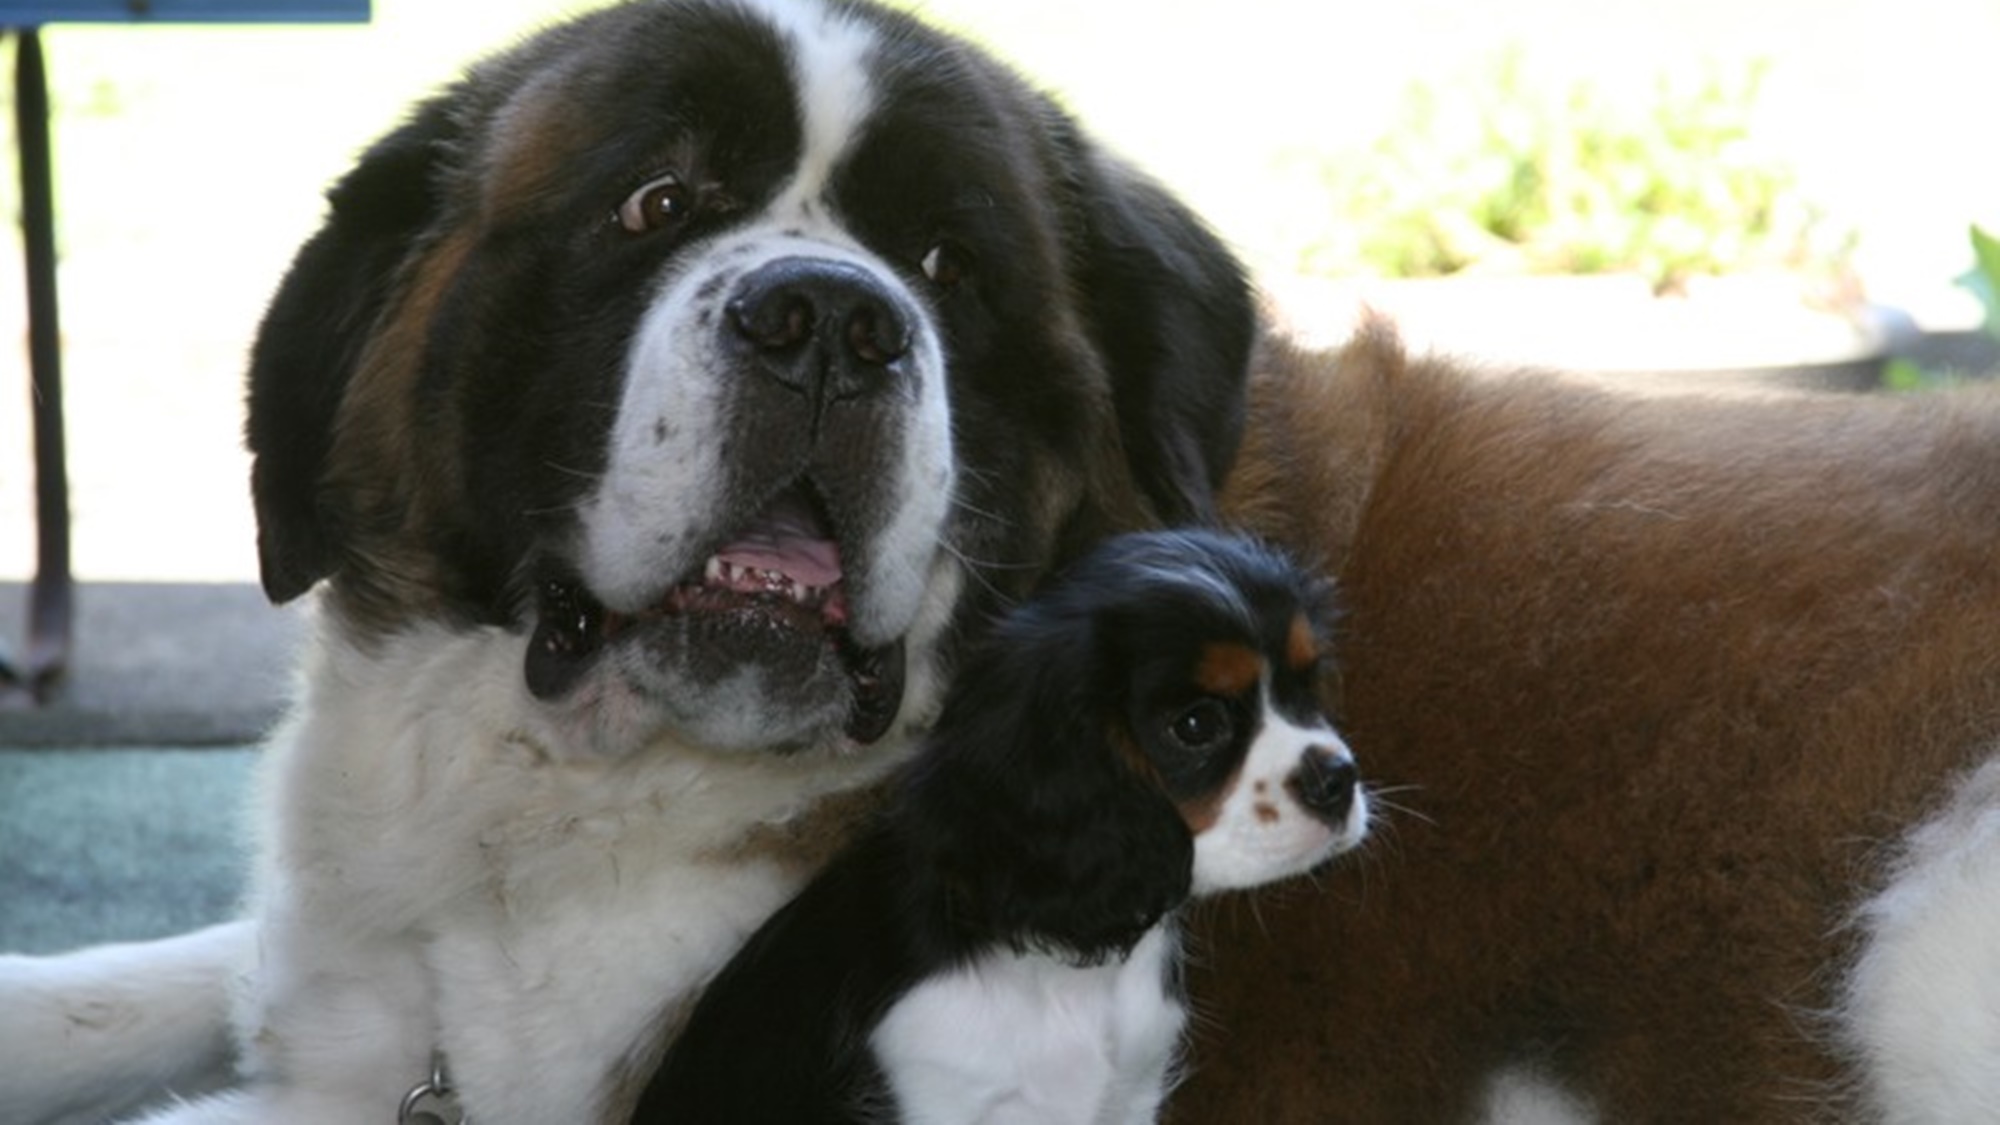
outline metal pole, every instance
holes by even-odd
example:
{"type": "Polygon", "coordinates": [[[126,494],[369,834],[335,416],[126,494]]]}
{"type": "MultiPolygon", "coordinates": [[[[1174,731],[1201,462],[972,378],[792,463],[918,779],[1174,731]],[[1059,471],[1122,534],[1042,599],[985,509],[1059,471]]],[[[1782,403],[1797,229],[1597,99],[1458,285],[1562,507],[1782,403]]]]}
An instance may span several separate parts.
{"type": "Polygon", "coordinates": [[[45,701],[66,670],[72,644],[73,596],[57,287],[49,102],[45,65],[37,27],[18,30],[15,98],[22,192],[36,488],[37,534],[37,570],[31,587],[28,642],[19,666],[0,689],[3,695],[27,694],[31,703],[45,701]]]}

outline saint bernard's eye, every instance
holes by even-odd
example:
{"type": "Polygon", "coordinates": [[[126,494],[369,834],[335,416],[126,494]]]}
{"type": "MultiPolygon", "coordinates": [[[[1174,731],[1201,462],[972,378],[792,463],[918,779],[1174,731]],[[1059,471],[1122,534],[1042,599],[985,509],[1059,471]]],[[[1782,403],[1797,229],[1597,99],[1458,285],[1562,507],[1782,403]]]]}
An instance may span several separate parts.
{"type": "Polygon", "coordinates": [[[965,249],[956,243],[946,240],[934,244],[921,260],[920,265],[925,276],[934,284],[943,289],[951,289],[962,283],[971,272],[971,257],[965,249]]]}
{"type": "Polygon", "coordinates": [[[658,177],[642,185],[622,203],[617,212],[617,219],[624,230],[636,234],[671,228],[683,223],[693,215],[696,204],[695,192],[677,176],[670,173],[658,177]]]}

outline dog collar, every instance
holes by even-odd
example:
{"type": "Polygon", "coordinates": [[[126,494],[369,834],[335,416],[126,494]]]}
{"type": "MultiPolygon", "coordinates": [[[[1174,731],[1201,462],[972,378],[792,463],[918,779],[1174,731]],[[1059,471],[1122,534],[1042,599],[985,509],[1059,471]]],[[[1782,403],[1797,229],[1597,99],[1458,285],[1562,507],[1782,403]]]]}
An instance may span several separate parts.
{"type": "Polygon", "coordinates": [[[433,1052],[429,1077],[405,1093],[399,1108],[397,1125],[471,1125],[459,1101],[449,1079],[442,1052],[433,1052]]]}

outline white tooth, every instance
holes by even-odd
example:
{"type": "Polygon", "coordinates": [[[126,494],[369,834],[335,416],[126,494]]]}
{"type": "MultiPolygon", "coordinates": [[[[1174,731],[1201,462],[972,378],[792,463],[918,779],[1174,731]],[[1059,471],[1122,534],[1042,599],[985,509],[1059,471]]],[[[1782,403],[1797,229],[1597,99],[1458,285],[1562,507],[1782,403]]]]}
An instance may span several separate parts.
{"type": "Polygon", "coordinates": [[[720,584],[726,580],[727,564],[719,556],[709,557],[704,570],[704,580],[711,584],[720,584]]]}

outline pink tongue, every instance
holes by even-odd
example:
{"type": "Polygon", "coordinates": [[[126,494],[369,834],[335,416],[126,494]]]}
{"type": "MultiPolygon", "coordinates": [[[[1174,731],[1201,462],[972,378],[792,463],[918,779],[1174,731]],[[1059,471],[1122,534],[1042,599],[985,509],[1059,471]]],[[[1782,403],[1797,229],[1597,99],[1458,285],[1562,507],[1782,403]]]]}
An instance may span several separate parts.
{"type": "Polygon", "coordinates": [[[798,498],[783,498],[740,538],[719,550],[718,558],[736,567],[781,572],[802,587],[829,587],[840,581],[842,574],[838,544],[825,537],[824,529],[809,506],[798,498]]]}

